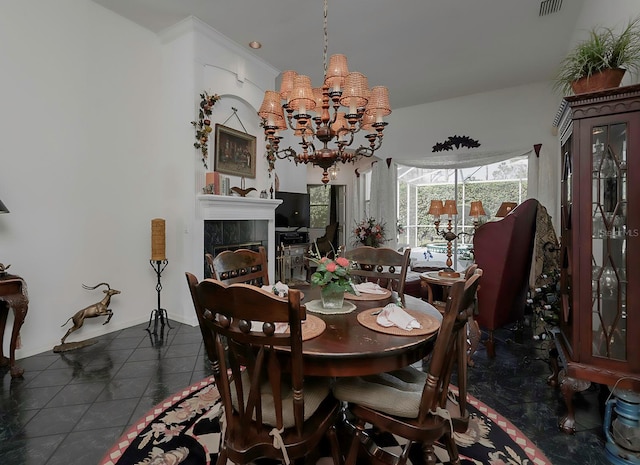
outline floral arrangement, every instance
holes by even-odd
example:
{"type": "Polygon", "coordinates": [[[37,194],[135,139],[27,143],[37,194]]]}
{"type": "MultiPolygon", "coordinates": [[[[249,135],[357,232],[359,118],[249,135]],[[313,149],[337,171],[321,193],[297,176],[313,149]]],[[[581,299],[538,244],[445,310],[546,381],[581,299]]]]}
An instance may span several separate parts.
{"type": "Polygon", "coordinates": [[[354,245],[363,245],[375,247],[379,247],[387,240],[385,237],[385,225],[376,221],[374,218],[370,217],[356,224],[356,226],[353,231],[355,238],[354,245]]]}
{"type": "Polygon", "coordinates": [[[197,149],[201,150],[203,166],[208,169],[207,163],[206,162],[208,154],[208,142],[209,136],[212,131],[210,117],[212,113],[212,109],[215,104],[220,98],[218,94],[209,95],[206,91],[199,95],[202,99],[200,103],[198,119],[197,121],[190,121],[196,131],[195,135],[196,141],[193,145],[197,149]]]}
{"type": "Polygon", "coordinates": [[[317,264],[317,268],[311,277],[311,284],[322,287],[331,286],[342,290],[346,292],[352,292],[353,290],[350,274],[350,270],[352,265],[351,261],[346,258],[339,255],[340,249],[336,255],[336,258],[332,259],[326,256],[322,257],[320,256],[316,246],[316,250],[310,253],[309,259],[317,264]]]}

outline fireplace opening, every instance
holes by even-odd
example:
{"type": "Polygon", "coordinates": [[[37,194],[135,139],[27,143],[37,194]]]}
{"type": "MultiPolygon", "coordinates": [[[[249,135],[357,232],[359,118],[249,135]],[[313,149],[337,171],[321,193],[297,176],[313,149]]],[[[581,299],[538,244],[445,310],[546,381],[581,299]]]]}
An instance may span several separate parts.
{"type": "Polygon", "coordinates": [[[268,254],[268,220],[204,220],[204,230],[203,265],[205,278],[210,278],[211,274],[205,258],[206,253],[211,253],[214,257],[219,253],[226,250],[236,250],[240,248],[246,248],[252,250],[258,250],[259,246],[264,246],[268,254]]]}

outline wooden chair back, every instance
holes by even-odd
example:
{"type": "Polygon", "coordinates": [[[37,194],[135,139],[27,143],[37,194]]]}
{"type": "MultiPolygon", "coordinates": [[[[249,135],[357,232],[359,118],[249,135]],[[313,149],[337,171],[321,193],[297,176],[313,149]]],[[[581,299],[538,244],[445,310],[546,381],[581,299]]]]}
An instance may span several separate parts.
{"type": "Polygon", "coordinates": [[[286,299],[251,285],[240,283],[228,285],[213,279],[206,279],[199,283],[194,275],[185,273],[208,355],[212,365],[216,384],[220,394],[225,418],[226,431],[218,462],[225,464],[227,459],[237,464],[246,464],[261,458],[283,460],[285,456],[282,448],[274,446],[274,430],[282,439],[287,457],[293,460],[304,457],[318,446],[323,436],[327,434],[333,447],[334,465],[339,465],[340,459],[335,427],[341,405],[330,393],[329,380],[323,380],[327,390],[317,389],[314,384],[303,377],[302,344],[302,320],[306,318],[306,308],[300,305],[300,291],[291,289],[286,299]],[[315,396],[315,404],[310,405],[309,396],[315,396]],[[282,325],[288,329],[281,332],[282,325]]]}
{"type": "Polygon", "coordinates": [[[212,277],[226,284],[243,283],[251,284],[256,286],[269,285],[268,267],[266,251],[265,247],[260,246],[257,251],[246,249],[238,249],[234,251],[224,251],[218,254],[214,258],[210,253],[205,255],[212,277]]]}
{"type": "Polygon", "coordinates": [[[406,277],[410,261],[410,249],[408,248],[402,253],[398,252],[393,249],[383,247],[377,248],[369,246],[362,246],[349,250],[344,253],[344,257],[355,263],[349,274],[355,277],[354,282],[371,281],[376,282],[382,286],[396,291],[403,304],[404,304],[404,292],[406,277]]]}
{"type": "MultiPolygon", "coordinates": [[[[374,457],[376,463],[403,465],[407,461],[410,447],[414,443],[421,443],[427,464],[436,464],[434,444],[441,440],[447,449],[451,463],[460,463],[453,432],[463,433],[468,429],[469,415],[467,409],[467,374],[465,325],[473,310],[476,293],[482,273],[482,269],[474,269],[466,280],[454,283],[447,298],[445,310],[426,376],[418,377],[423,384],[417,416],[409,416],[387,413],[389,406],[404,404],[408,399],[412,406],[415,389],[406,390],[406,386],[399,386],[393,391],[375,389],[379,396],[385,397],[374,401],[378,406],[361,404],[358,400],[349,401],[348,409],[355,419],[356,430],[346,460],[347,465],[355,465],[361,445],[374,457]],[[366,424],[371,424],[375,430],[388,432],[408,440],[398,455],[391,451],[379,448],[372,439],[363,433],[366,424]],[[454,403],[449,398],[449,387],[454,367],[457,368],[458,399],[454,403]]],[[[374,386],[370,385],[361,389],[374,389],[374,386]]],[[[363,392],[360,398],[365,399],[367,395],[363,392]]],[[[410,367],[406,373],[416,370],[410,367]]]]}
{"type": "Polygon", "coordinates": [[[428,375],[428,381],[425,385],[422,395],[421,405],[418,417],[419,421],[424,421],[430,413],[438,407],[442,408],[446,407],[452,373],[455,365],[457,372],[457,384],[459,392],[459,410],[457,419],[468,423],[467,402],[467,358],[466,325],[474,311],[476,295],[483,272],[480,268],[475,267],[472,271],[467,273],[465,281],[457,282],[453,284],[447,300],[442,322],[429,366],[428,375]]]}

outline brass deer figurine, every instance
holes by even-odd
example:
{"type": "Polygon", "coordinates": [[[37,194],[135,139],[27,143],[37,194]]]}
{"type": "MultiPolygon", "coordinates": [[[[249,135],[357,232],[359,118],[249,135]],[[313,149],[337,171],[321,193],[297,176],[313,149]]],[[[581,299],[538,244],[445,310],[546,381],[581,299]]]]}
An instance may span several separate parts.
{"type": "Polygon", "coordinates": [[[121,293],[119,290],[112,289],[108,283],[104,282],[91,287],[82,284],[83,288],[89,290],[93,290],[103,285],[107,287],[107,289],[102,291],[106,294],[101,301],[87,307],[77,312],[65,322],[62,326],[66,325],[70,319],[74,325],[70,328],[61,340],[62,345],[68,336],[73,332],[81,328],[83,325],[85,318],[90,318],[107,315],[107,318],[103,324],[104,325],[109,322],[113,315],[112,310],[108,308],[112,296],[121,293]]]}

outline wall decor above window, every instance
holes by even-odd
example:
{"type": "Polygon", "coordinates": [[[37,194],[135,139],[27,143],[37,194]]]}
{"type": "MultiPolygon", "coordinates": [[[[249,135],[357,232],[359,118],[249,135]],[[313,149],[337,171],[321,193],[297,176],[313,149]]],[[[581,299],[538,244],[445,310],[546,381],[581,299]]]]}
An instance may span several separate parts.
{"type": "Polygon", "coordinates": [[[432,152],[437,152],[453,150],[454,145],[456,149],[463,148],[476,148],[481,145],[478,140],[474,140],[467,136],[461,136],[455,135],[453,136],[449,136],[447,140],[441,143],[439,142],[435,144],[432,148],[432,152]]]}

